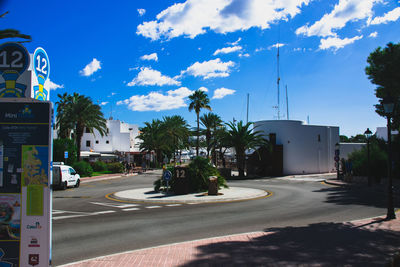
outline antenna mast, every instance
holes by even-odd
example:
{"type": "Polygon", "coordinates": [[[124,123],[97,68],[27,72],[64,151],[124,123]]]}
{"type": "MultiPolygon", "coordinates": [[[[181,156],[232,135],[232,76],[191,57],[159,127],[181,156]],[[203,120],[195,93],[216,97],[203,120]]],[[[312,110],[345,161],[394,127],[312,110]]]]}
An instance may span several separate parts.
{"type": "Polygon", "coordinates": [[[287,114],[287,120],[289,120],[289,108],[288,101],[288,97],[287,84],[286,87],[286,100],[287,114]]]}
{"type": "Polygon", "coordinates": [[[247,112],[246,121],[246,125],[248,123],[249,109],[249,92],[247,95],[247,112]]]}
{"type": "Polygon", "coordinates": [[[280,28],[279,26],[277,49],[277,102],[278,100],[277,107],[277,119],[280,120],[280,81],[279,64],[279,57],[280,33],[280,28]]]}

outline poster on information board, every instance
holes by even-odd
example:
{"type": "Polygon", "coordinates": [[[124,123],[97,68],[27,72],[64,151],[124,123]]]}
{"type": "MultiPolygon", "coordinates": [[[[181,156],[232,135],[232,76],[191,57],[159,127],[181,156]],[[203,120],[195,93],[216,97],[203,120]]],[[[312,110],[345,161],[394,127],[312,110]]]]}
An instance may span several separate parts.
{"type": "Polygon", "coordinates": [[[51,223],[50,219],[51,213],[50,164],[51,158],[51,124],[52,106],[51,102],[26,99],[0,99],[0,265],[8,263],[12,266],[49,266],[50,257],[51,223]]]}

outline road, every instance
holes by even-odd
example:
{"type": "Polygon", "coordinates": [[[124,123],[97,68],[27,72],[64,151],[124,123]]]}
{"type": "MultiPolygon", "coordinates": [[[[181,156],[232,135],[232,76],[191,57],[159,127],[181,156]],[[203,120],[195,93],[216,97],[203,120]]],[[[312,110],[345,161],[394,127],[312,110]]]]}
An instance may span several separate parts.
{"type": "Polygon", "coordinates": [[[385,214],[385,198],[383,189],[357,188],[348,189],[326,185],[315,179],[265,179],[234,181],[229,182],[229,186],[235,186],[262,189],[272,191],[274,196],[262,199],[239,202],[211,204],[152,204],[116,202],[105,198],[106,194],[129,189],[151,187],[154,180],[159,176],[155,174],[144,174],[136,176],[125,177],[82,184],[80,188],[53,192],[53,265],[58,265],[109,254],[171,243],[238,233],[266,230],[273,227],[300,226],[321,222],[342,222],[385,214]]]}

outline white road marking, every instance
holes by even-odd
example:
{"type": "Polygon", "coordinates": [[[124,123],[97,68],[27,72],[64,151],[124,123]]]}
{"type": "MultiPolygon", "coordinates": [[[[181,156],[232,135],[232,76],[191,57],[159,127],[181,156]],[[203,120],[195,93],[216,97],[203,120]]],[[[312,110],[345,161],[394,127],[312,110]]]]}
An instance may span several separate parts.
{"type": "Polygon", "coordinates": [[[161,206],[147,206],[149,207],[144,207],[148,209],[161,208],[161,206]]]}
{"type": "Polygon", "coordinates": [[[104,211],[94,212],[93,215],[102,214],[104,214],[113,213],[117,211],[110,210],[108,211],[104,211]]]}
{"type": "Polygon", "coordinates": [[[128,208],[124,209],[121,210],[125,211],[129,211],[140,210],[140,208],[128,208]]]}
{"type": "Polygon", "coordinates": [[[53,209],[52,214],[62,214],[67,212],[68,211],[54,210],[53,209]]]}
{"type": "Polygon", "coordinates": [[[182,206],[182,204],[169,204],[165,206],[171,207],[178,206],[182,206]]]}
{"type": "Polygon", "coordinates": [[[73,218],[89,216],[99,215],[104,214],[113,213],[116,211],[110,210],[109,211],[91,212],[92,213],[85,212],[81,212],[65,211],[65,213],[73,213],[70,215],[60,216],[54,217],[53,215],[52,219],[55,220],[60,220],[64,219],[73,218]]]}
{"type": "Polygon", "coordinates": [[[89,202],[92,204],[104,206],[109,207],[120,208],[124,208],[135,207],[139,205],[137,204],[117,204],[107,203],[93,202],[89,202]]]}
{"type": "Polygon", "coordinates": [[[80,214],[82,215],[76,214],[74,215],[69,215],[65,216],[53,217],[52,220],[60,220],[70,218],[82,217],[87,216],[92,216],[90,215],[86,215],[80,214]]]}

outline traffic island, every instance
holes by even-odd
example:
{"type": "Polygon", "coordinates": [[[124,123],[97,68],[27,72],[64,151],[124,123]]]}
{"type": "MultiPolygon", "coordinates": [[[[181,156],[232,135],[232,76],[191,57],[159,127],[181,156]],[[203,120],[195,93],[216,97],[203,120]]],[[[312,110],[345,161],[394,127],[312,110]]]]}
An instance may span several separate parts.
{"type": "Polygon", "coordinates": [[[152,188],[146,188],[126,190],[109,194],[105,196],[111,200],[122,202],[158,203],[184,204],[215,203],[242,201],[266,198],[272,196],[273,192],[258,189],[237,187],[232,187],[228,188],[220,189],[217,195],[210,195],[206,192],[181,195],[173,194],[174,193],[166,194],[154,191],[152,188]]]}

